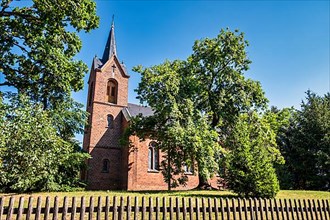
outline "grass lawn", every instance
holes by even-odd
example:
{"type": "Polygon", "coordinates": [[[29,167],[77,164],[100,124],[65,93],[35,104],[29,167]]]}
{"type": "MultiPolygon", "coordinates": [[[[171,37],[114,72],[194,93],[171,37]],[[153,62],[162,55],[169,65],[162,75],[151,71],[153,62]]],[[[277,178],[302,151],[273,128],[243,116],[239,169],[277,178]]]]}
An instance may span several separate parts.
{"type": "MultiPolygon", "coordinates": [[[[102,197],[109,196],[121,196],[128,197],[126,196],[135,197],[135,196],[142,197],[144,196],[149,197],[192,197],[194,198],[199,197],[222,198],[230,198],[237,197],[237,195],[229,191],[206,191],[193,190],[189,191],[174,191],[170,192],[166,191],[137,191],[133,192],[127,191],[88,191],[66,192],[46,192],[26,194],[4,193],[0,193],[0,197],[5,197],[5,200],[11,196],[19,197],[22,196],[27,197],[31,196],[35,197],[35,198],[39,196],[44,197],[48,196],[52,198],[56,196],[61,197],[67,196],[68,197],[80,197],[84,196],[86,197],[95,196],[93,197],[102,196],[102,197]]],[[[292,190],[282,190],[277,194],[276,199],[323,199],[330,200],[330,192],[322,191],[314,191],[292,190]]]]}

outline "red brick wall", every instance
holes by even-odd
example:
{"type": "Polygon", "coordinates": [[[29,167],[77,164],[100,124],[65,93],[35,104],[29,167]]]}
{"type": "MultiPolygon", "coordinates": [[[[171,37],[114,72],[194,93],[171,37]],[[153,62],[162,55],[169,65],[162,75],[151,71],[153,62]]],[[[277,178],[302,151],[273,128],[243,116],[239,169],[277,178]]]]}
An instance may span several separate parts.
{"type": "Polygon", "coordinates": [[[89,87],[94,81],[93,101],[91,106],[87,106],[87,111],[90,112],[89,123],[89,127],[85,133],[83,146],[85,150],[91,154],[92,158],[88,160],[88,167],[86,174],[89,189],[121,189],[123,186],[123,171],[125,167],[123,166],[122,151],[119,141],[122,134],[122,122],[123,122],[121,110],[127,105],[128,91],[128,77],[121,72],[121,68],[116,58],[112,57],[102,68],[101,70],[93,71],[92,69],[89,83],[89,87]],[[117,96],[117,104],[114,104],[107,102],[107,83],[109,79],[113,79],[117,81],[118,85],[117,96]],[[103,160],[107,158],[110,162],[110,169],[108,173],[102,172],[103,160]],[[107,117],[110,113],[113,117],[113,126],[109,127],[107,117]],[[116,65],[116,69],[112,67],[116,65]]]}

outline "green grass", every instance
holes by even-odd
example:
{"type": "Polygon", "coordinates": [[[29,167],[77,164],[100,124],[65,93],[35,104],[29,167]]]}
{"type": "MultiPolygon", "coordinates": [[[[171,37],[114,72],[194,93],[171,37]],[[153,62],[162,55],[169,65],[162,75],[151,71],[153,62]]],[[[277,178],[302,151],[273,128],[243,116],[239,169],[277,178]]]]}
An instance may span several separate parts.
{"type": "MultiPolygon", "coordinates": [[[[48,196],[53,197],[57,196],[62,197],[66,196],[69,197],[79,197],[86,196],[84,197],[96,196],[94,197],[101,196],[103,197],[108,196],[122,196],[126,197],[128,196],[133,197],[137,196],[141,198],[143,196],[150,197],[170,197],[168,196],[177,197],[199,197],[222,198],[228,198],[237,197],[237,195],[229,191],[211,191],[190,190],[186,191],[170,191],[172,192],[164,191],[102,191],[89,191],[67,192],[45,192],[25,194],[7,193],[0,193],[0,196],[7,198],[11,196],[19,197],[22,196],[27,197],[31,196],[35,197],[35,198],[39,196],[44,197],[48,196]]],[[[279,199],[330,199],[330,192],[322,191],[314,191],[292,190],[282,190],[277,194],[276,198],[279,199]]]]}

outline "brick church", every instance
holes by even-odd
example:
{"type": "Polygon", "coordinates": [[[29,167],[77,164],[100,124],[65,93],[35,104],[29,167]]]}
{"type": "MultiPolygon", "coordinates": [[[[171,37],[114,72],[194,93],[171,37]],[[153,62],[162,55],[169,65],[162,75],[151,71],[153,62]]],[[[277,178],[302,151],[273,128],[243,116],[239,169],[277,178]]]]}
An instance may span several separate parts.
{"type": "MultiPolygon", "coordinates": [[[[120,145],[120,138],[124,131],[129,125],[131,118],[141,113],[144,117],[154,113],[149,107],[144,107],[139,105],[128,103],[128,81],[130,77],[124,64],[120,62],[117,56],[117,52],[114,29],[114,23],[112,23],[109,35],[102,58],[94,57],[92,63],[88,84],[87,111],[90,113],[88,121],[89,125],[86,129],[83,141],[83,148],[90,154],[92,158],[88,160],[88,169],[83,174],[83,178],[87,181],[89,189],[96,189],[105,190],[110,189],[133,190],[166,190],[167,186],[159,169],[162,152],[158,152],[155,141],[151,140],[140,141],[137,136],[128,137],[134,148],[120,145]]],[[[198,175],[192,171],[187,170],[188,182],[186,186],[181,186],[174,189],[190,189],[195,188],[198,184],[198,175]]],[[[210,181],[213,187],[217,187],[217,183],[216,178],[210,181]]]]}

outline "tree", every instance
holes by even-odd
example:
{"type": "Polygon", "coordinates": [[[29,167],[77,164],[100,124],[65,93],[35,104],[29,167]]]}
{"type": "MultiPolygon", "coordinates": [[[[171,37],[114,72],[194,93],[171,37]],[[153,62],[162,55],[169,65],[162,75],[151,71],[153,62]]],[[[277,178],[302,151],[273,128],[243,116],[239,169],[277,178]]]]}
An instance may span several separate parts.
{"type": "Polygon", "coordinates": [[[60,102],[65,100],[70,93],[82,89],[84,73],[88,70],[86,65],[81,61],[76,61],[74,58],[81,48],[81,42],[75,31],[89,31],[97,27],[99,20],[96,14],[96,7],[95,2],[88,0],[77,1],[71,0],[34,0],[30,6],[24,7],[12,7],[14,1],[10,0],[1,0],[0,7],[0,29],[2,30],[0,36],[0,71],[4,76],[5,81],[0,84],[0,86],[10,86],[15,88],[20,92],[27,94],[35,101],[42,102],[44,108],[57,108],[60,102]]]}
{"type": "MultiPolygon", "coordinates": [[[[252,109],[259,109],[265,107],[267,102],[259,82],[254,81],[249,79],[245,79],[244,72],[248,69],[251,62],[247,57],[246,50],[247,43],[244,39],[244,34],[237,31],[232,32],[228,29],[220,31],[219,35],[213,39],[208,38],[195,42],[193,49],[193,54],[185,61],[166,62],[160,65],[143,69],[142,66],[133,70],[142,74],[141,82],[137,90],[139,99],[143,103],[147,103],[155,112],[155,119],[148,122],[159,125],[155,129],[161,130],[169,122],[176,122],[177,119],[187,117],[185,110],[189,107],[193,113],[191,116],[193,123],[198,122],[198,118],[203,118],[204,122],[209,124],[202,129],[205,139],[211,139],[215,131],[217,134],[216,143],[226,147],[224,144],[236,122],[237,118],[241,113],[248,112],[252,109]],[[176,64],[180,64],[181,68],[175,68],[176,64]],[[205,138],[208,134],[210,138],[205,138]]],[[[197,149],[209,149],[207,154],[199,154],[200,161],[197,161],[199,172],[199,188],[209,188],[208,179],[210,175],[203,175],[203,170],[206,165],[202,160],[209,161],[210,166],[213,166],[213,162],[218,159],[210,157],[218,155],[221,148],[213,147],[209,148],[206,143],[198,147],[194,146],[188,152],[197,152],[197,149]]],[[[183,125],[182,130],[188,130],[183,125]]]]}
{"type": "MultiPolygon", "coordinates": [[[[54,147],[54,153],[59,157],[43,155],[38,155],[39,151],[34,154],[51,164],[60,163],[51,170],[46,169],[44,179],[50,178],[49,183],[42,183],[31,179],[23,183],[20,179],[23,175],[17,170],[1,177],[10,177],[12,182],[3,181],[1,186],[8,189],[21,191],[32,190],[55,190],[57,186],[62,189],[65,184],[70,187],[79,184],[77,171],[86,157],[82,152],[77,142],[74,138],[75,133],[82,133],[86,121],[87,113],[81,110],[82,106],[71,98],[71,92],[82,89],[84,75],[88,70],[86,64],[73,57],[80,51],[82,44],[76,32],[84,31],[88,32],[98,26],[99,19],[96,15],[96,4],[91,0],[74,1],[70,0],[34,0],[30,2],[24,3],[25,7],[20,7],[12,0],[0,0],[0,7],[0,70],[0,74],[4,76],[4,82],[0,82],[1,90],[11,87],[10,91],[18,98],[6,98],[5,103],[15,109],[30,122],[36,126],[35,130],[29,126],[22,128],[20,119],[16,117],[14,112],[8,112],[1,108],[1,126],[10,125],[7,129],[8,133],[0,133],[0,150],[6,152],[0,163],[4,168],[8,168],[9,163],[13,166],[19,166],[20,161],[27,161],[32,154],[29,147],[38,146],[43,149],[48,141],[42,137],[46,136],[51,137],[49,145],[54,147]],[[25,97],[27,105],[35,107],[35,112],[30,109],[19,109],[17,102],[21,97],[25,97]],[[20,129],[20,139],[15,142],[11,139],[15,128],[20,129]],[[20,152],[22,158],[10,160],[11,156],[15,159],[15,151],[20,152]],[[36,124],[35,119],[28,117],[28,114],[40,120],[40,124],[36,124]],[[32,137],[27,143],[27,137],[32,137]],[[41,105],[43,112],[39,109],[41,105]],[[43,136],[38,139],[38,135],[43,136]]],[[[37,160],[31,160],[32,169],[40,169],[39,165],[44,163],[37,160]]],[[[2,99],[4,94],[0,93],[2,99]]]]}
{"type": "MultiPolygon", "coordinates": [[[[190,84],[194,85],[193,91],[195,107],[209,116],[209,122],[211,127],[218,132],[219,141],[225,148],[224,143],[227,136],[230,135],[232,129],[236,122],[237,118],[241,113],[248,112],[252,109],[257,109],[266,107],[267,100],[259,82],[244,78],[244,72],[249,69],[250,60],[248,59],[246,49],[248,43],[244,38],[244,34],[236,30],[233,32],[228,29],[224,30],[222,29],[217,37],[212,39],[207,38],[196,42],[193,47],[193,54],[188,58],[189,66],[189,70],[187,73],[190,77],[190,84]]],[[[206,179],[200,178],[199,188],[209,184],[206,179]]]]}
{"type": "Polygon", "coordinates": [[[274,167],[274,163],[283,163],[284,160],[276,146],[275,132],[271,129],[270,125],[265,118],[262,118],[255,112],[241,114],[239,117],[230,136],[226,140],[226,146],[229,146],[228,153],[226,159],[227,168],[226,177],[230,189],[242,196],[249,197],[274,197],[279,190],[279,184],[274,167]]]}
{"type": "Polygon", "coordinates": [[[300,110],[296,110],[291,119],[291,123],[286,135],[286,140],[282,146],[283,154],[287,163],[285,167],[288,173],[292,176],[294,184],[293,187],[297,189],[329,190],[330,184],[330,112],[330,92],[321,97],[308,90],[306,93],[306,101],[302,102],[300,110]]]}
{"type": "Polygon", "coordinates": [[[42,105],[33,103],[25,96],[10,95],[9,97],[10,104],[1,102],[1,118],[0,129],[2,132],[0,136],[0,190],[24,192],[29,191],[52,191],[69,190],[73,187],[81,186],[78,176],[80,170],[84,164],[84,161],[90,156],[86,153],[81,153],[77,148],[77,143],[74,147],[72,142],[68,142],[62,139],[57,133],[57,131],[53,125],[55,122],[49,117],[50,111],[44,111],[42,105]]]}
{"type": "Polygon", "coordinates": [[[185,84],[181,74],[184,71],[186,63],[182,61],[176,61],[172,62],[166,61],[162,64],[143,69],[140,65],[133,70],[142,74],[142,79],[137,90],[139,98],[142,102],[147,102],[154,111],[154,115],[145,118],[141,117],[135,118],[131,124],[129,135],[134,133],[143,138],[147,137],[158,141],[158,147],[165,153],[165,157],[161,164],[165,181],[168,183],[168,189],[178,186],[178,184],[185,184],[187,177],[184,173],[183,166],[186,165],[195,168],[195,160],[197,163],[199,174],[206,178],[210,178],[213,174],[216,167],[214,153],[219,147],[216,141],[217,136],[215,132],[211,130],[204,115],[196,109],[188,93],[184,91],[185,84]]]}

